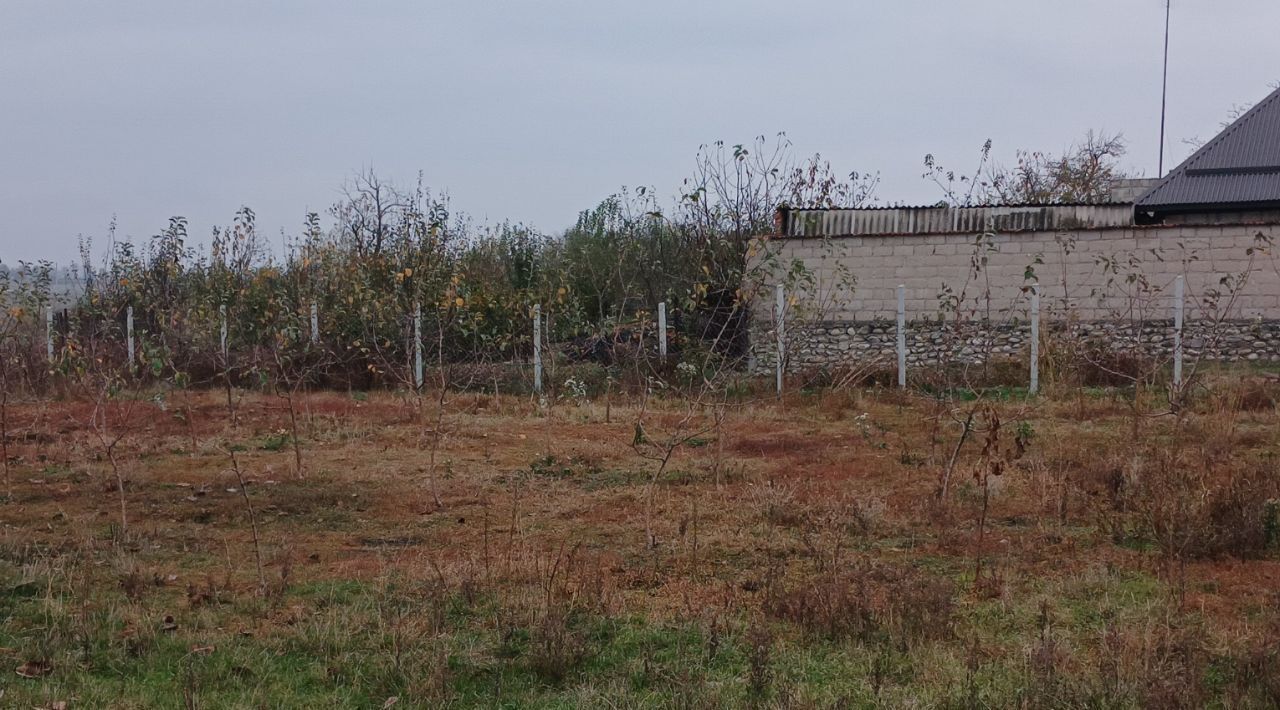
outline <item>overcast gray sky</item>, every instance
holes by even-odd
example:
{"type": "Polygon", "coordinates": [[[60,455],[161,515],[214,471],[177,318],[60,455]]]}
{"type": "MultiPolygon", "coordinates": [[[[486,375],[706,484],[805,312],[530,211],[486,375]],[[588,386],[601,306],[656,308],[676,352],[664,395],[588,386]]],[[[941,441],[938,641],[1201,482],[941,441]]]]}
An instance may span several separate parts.
{"type": "MultiPolygon", "coordinates": [[[[786,130],[799,154],[821,152],[840,171],[880,171],[883,201],[933,202],[940,193],[920,178],[923,154],[933,151],[945,164],[968,170],[987,136],[1007,162],[1016,147],[1060,151],[1091,128],[1126,134],[1130,168],[1155,175],[1164,0],[853,0],[609,2],[602,0],[292,2],[143,0],[86,1],[0,0],[0,260],[73,257],[78,233],[102,240],[113,213],[121,236],[142,239],[164,228],[170,215],[188,216],[194,241],[205,242],[213,224],[227,224],[241,203],[256,209],[263,230],[297,232],[306,210],[325,211],[349,176],[366,165],[407,186],[421,169],[428,185],[451,194],[454,207],[490,223],[507,218],[555,231],[620,186],[651,185],[673,196],[699,145],[720,138],[732,143],[786,130]]],[[[1275,0],[1174,0],[1167,168],[1188,155],[1187,137],[1209,138],[1234,104],[1257,101],[1280,76],[1280,3],[1275,0]]]]}

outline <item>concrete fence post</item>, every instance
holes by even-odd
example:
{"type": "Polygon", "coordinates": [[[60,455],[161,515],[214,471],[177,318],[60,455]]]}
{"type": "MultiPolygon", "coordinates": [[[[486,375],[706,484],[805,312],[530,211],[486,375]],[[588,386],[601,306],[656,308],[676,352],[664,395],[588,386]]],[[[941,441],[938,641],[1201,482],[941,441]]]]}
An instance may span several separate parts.
{"type": "Polygon", "coordinates": [[[412,347],[414,368],[413,375],[413,384],[415,389],[421,389],[424,384],[422,322],[420,301],[415,301],[413,316],[413,340],[412,347]]]}
{"type": "Polygon", "coordinates": [[[897,361],[898,383],[900,388],[906,388],[906,370],[907,358],[905,312],[905,285],[898,285],[897,290],[897,361]]]}
{"type": "Polygon", "coordinates": [[[535,393],[542,393],[542,385],[541,320],[541,305],[534,305],[533,310],[532,324],[533,332],[533,357],[534,375],[533,388],[535,393]]]}
{"type": "Polygon", "coordinates": [[[135,362],[134,324],[133,307],[131,305],[126,308],[126,323],[127,351],[129,368],[132,369],[135,362]]]}
{"type": "Polygon", "coordinates": [[[1173,384],[1176,390],[1182,387],[1183,368],[1183,335],[1184,313],[1184,277],[1180,275],[1176,277],[1174,285],[1174,307],[1173,384]]]}
{"type": "Polygon", "coordinates": [[[225,304],[221,304],[219,308],[220,318],[220,348],[221,354],[225,362],[228,356],[228,331],[227,308],[225,304]]]}
{"type": "Polygon", "coordinates": [[[312,344],[315,345],[319,343],[318,310],[318,306],[314,301],[310,305],[310,339],[312,344]]]}
{"type": "Polygon", "coordinates": [[[777,349],[776,356],[776,389],[779,396],[783,394],[783,384],[785,368],[786,344],[785,315],[785,286],[779,282],[776,286],[776,302],[775,306],[776,320],[777,349]]]}
{"type": "Polygon", "coordinates": [[[46,348],[48,361],[52,363],[54,359],[53,307],[49,305],[46,310],[46,348]]]}
{"type": "Polygon", "coordinates": [[[1040,334],[1040,297],[1038,286],[1031,286],[1030,322],[1031,337],[1030,348],[1030,377],[1029,392],[1033,395],[1038,393],[1039,387],[1039,356],[1040,334]]]}
{"type": "Polygon", "coordinates": [[[661,301],[658,305],[658,319],[659,351],[660,361],[665,364],[668,352],[666,312],[666,303],[661,301]]]}

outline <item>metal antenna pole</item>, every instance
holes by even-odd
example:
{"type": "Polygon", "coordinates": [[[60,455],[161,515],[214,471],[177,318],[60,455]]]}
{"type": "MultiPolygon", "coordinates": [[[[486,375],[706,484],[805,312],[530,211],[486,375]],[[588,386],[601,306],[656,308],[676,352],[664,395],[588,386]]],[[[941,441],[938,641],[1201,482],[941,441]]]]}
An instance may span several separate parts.
{"type": "Polygon", "coordinates": [[[1164,178],[1164,163],[1167,99],[1169,42],[1170,29],[1171,0],[1166,0],[1166,20],[1164,46],[1161,116],[1160,127],[1159,163],[1157,177],[1164,178]]]}

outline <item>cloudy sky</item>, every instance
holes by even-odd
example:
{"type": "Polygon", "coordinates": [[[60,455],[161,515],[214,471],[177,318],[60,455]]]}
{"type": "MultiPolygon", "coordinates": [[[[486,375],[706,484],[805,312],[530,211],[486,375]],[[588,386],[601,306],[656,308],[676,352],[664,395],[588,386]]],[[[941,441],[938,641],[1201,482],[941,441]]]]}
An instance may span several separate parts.
{"type": "MultiPolygon", "coordinates": [[[[785,130],[800,154],[820,152],[840,171],[879,171],[881,200],[933,202],[940,193],[920,178],[924,153],[967,169],[988,136],[1006,161],[1017,147],[1059,151],[1090,129],[1124,133],[1130,144],[1129,167],[1152,176],[1156,171],[1163,0],[851,0],[610,2],[606,0],[332,1],[0,0],[0,260],[73,257],[78,234],[102,240],[114,214],[122,237],[146,238],[181,213],[199,242],[244,203],[255,209],[264,230],[296,232],[307,210],[322,211],[338,198],[342,182],[364,166],[406,185],[422,170],[427,185],[451,194],[454,206],[485,222],[509,219],[556,231],[620,186],[650,185],[673,196],[699,145],[719,138],[733,144],[785,130]]],[[[1257,101],[1280,76],[1280,3],[1275,0],[1174,0],[1167,167],[1189,154],[1184,139],[1210,137],[1234,105],[1257,101]]]]}

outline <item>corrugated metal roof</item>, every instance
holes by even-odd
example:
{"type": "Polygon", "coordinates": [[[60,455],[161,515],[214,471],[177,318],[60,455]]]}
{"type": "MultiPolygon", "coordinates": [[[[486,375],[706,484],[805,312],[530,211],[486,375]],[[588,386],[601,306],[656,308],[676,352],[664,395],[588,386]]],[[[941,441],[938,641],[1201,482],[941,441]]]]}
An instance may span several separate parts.
{"type": "Polygon", "coordinates": [[[1252,204],[1267,204],[1280,203],[1280,89],[1277,89],[1238,119],[1176,168],[1155,187],[1136,201],[1139,212],[1165,213],[1229,205],[1236,208],[1252,204]]]}
{"type": "Polygon", "coordinates": [[[792,237],[822,237],[913,234],[998,233],[1124,227],[1133,225],[1133,205],[1126,203],[1115,204],[1039,205],[970,207],[910,207],[855,209],[804,209],[783,211],[782,235],[792,237]]]}

